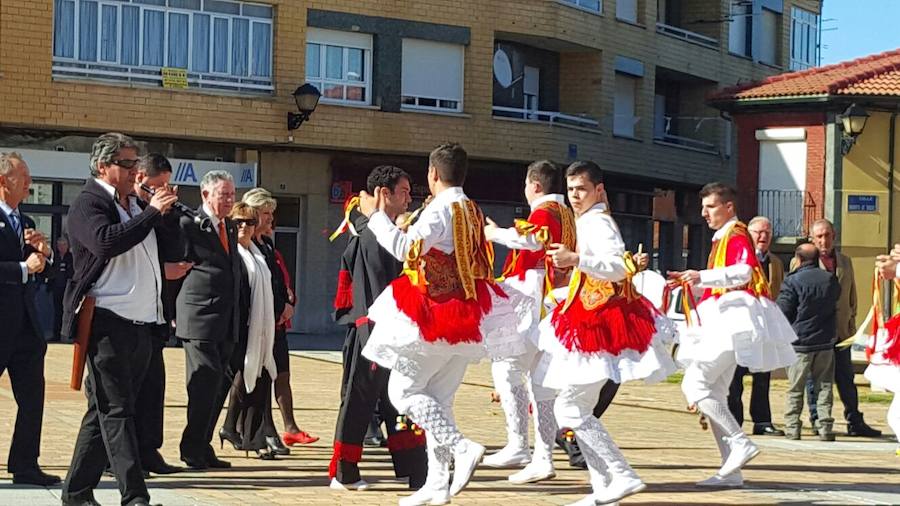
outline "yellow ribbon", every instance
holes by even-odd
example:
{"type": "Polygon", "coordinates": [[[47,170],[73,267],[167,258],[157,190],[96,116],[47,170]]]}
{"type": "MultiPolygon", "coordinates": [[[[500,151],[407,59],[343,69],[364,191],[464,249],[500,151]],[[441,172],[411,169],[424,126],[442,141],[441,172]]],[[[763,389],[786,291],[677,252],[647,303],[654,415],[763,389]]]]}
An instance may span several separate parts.
{"type": "Polygon", "coordinates": [[[359,196],[355,196],[349,199],[344,209],[344,218],[338,227],[329,237],[329,241],[332,242],[345,231],[349,230],[353,236],[357,236],[358,234],[350,219],[350,216],[353,209],[359,207],[360,201],[359,196]]]}

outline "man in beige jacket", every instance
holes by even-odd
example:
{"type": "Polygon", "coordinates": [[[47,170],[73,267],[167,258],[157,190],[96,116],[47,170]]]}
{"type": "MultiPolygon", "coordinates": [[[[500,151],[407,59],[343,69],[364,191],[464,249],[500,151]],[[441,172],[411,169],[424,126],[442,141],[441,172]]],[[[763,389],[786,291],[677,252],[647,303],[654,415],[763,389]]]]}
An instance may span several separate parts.
{"type": "MultiPolygon", "coordinates": [[[[753,240],[757,256],[768,280],[769,288],[769,295],[772,300],[777,298],[784,276],[784,266],[782,261],[769,251],[772,239],[772,228],[770,220],[763,216],[756,216],[748,222],[748,230],[753,240]]],[[[770,372],[752,373],[752,385],[750,405],[750,414],[754,423],[753,430],[753,435],[763,435],[784,436],[784,432],[776,428],[772,422],[769,396],[770,386],[770,372]]],[[[750,372],[746,367],[738,366],[730,386],[728,400],[729,410],[739,424],[743,424],[744,418],[742,397],[744,388],[743,377],[750,372]]]]}
{"type": "MultiPolygon", "coordinates": [[[[825,218],[814,222],[810,230],[812,243],[820,250],[819,266],[835,275],[840,283],[841,293],[837,308],[837,342],[841,342],[856,333],[857,296],[853,266],[849,257],[837,251],[834,244],[835,236],[833,224],[825,218]]],[[[844,408],[844,417],[847,422],[847,436],[880,437],[882,432],[867,425],[858,407],[858,394],[854,379],[855,374],[851,358],[851,351],[849,347],[835,349],[835,383],[844,408]]],[[[815,393],[811,381],[807,381],[808,398],[810,402],[811,426],[816,427],[815,393]]],[[[793,260],[790,269],[795,267],[793,260]]]]}

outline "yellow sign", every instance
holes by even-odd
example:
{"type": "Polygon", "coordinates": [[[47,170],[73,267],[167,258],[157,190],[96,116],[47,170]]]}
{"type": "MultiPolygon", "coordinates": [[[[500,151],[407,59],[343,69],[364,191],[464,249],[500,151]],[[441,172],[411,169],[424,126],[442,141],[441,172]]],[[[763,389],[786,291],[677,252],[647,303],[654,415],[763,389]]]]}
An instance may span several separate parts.
{"type": "Polygon", "coordinates": [[[163,80],[163,87],[167,88],[186,89],[188,86],[186,69],[176,68],[162,68],[161,72],[163,80]]]}

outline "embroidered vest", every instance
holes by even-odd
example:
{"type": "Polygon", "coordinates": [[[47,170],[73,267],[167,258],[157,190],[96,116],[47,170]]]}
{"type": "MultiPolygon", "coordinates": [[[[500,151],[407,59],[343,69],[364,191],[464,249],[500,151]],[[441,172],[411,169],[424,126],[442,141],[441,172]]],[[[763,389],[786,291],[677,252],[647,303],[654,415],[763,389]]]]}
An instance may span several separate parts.
{"type": "Polygon", "coordinates": [[[752,269],[751,281],[743,286],[732,288],[712,288],[705,291],[703,299],[713,296],[717,297],[728,292],[738,290],[745,290],[756,297],[769,296],[768,281],[756,256],[752,239],[745,224],[739,221],[732,225],[721,239],[713,242],[707,265],[708,269],[722,268],[739,263],[747,263],[752,269]]]}

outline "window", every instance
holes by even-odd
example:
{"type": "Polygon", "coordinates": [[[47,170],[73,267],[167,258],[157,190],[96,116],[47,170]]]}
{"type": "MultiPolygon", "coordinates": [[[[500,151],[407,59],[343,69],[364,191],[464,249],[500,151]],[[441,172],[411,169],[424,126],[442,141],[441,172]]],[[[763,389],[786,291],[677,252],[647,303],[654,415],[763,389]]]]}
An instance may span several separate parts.
{"type": "Polygon", "coordinates": [[[758,56],[758,61],[771,65],[779,65],[778,51],[781,38],[781,14],[765,8],[763,8],[761,18],[762,22],[761,27],[762,34],[760,42],[760,53],[758,56]]]}
{"type": "Polygon", "coordinates": [[[750,56],[751,52],[751,47],[750,38],[752,31],[752,5],[745,0],[731,0],[730,5],[729,38],[729,52],[743,56],[750,56]]]}
{"type": "Polygon", "coordinates": [[[160,69],[165,67],[186,69],[189,87],[272,92],[272,35],[274,11],[272,6],[221,0],[54,0],[53,76],[58,77],[83,77],[159,85],[161,81],[160,69]]]}
{"type": "Polygon", "coordinates": [[[602,12],[602,0],[561,0],[565,3],[571,4],[588,10],[594,11],[599,13],[602,12]]]}
{"type": "Polygon", "coordinates": [[[637,23],[638,19],[638,0],[617,0],[616,5],[616,18],[622,20],[633,23],[637,23]]]}
{"type": "Polygon", "coordinates": [[[437,110],[455,112],[461,112],[463,107],[464,46],[416,39],[402,39],[402,78],[401,93],[402,107],[408,109],[437,110]]]}
{"type": "Polygon", "coordinates": [[[819,15],[793,6],[792,10],[790,60],[790,70],[802,70],[819,65],[820,32],[819,27],[819,15]]]}
{"type": "Polygon", "coordinates": [[[371,69],[372,35],[308,28],[306,50],[306,80],[320,90],[323,101],[337,103],[371,104],[371,69]]]}
{"type": "Polygon", "coordinates": [[[622,73],[616,72],[615,77],[614,112],[613,129],[613,134],[617,136],[631,137],[635,137],[636,111],[636,91],[638,79],[622,73]]]}

